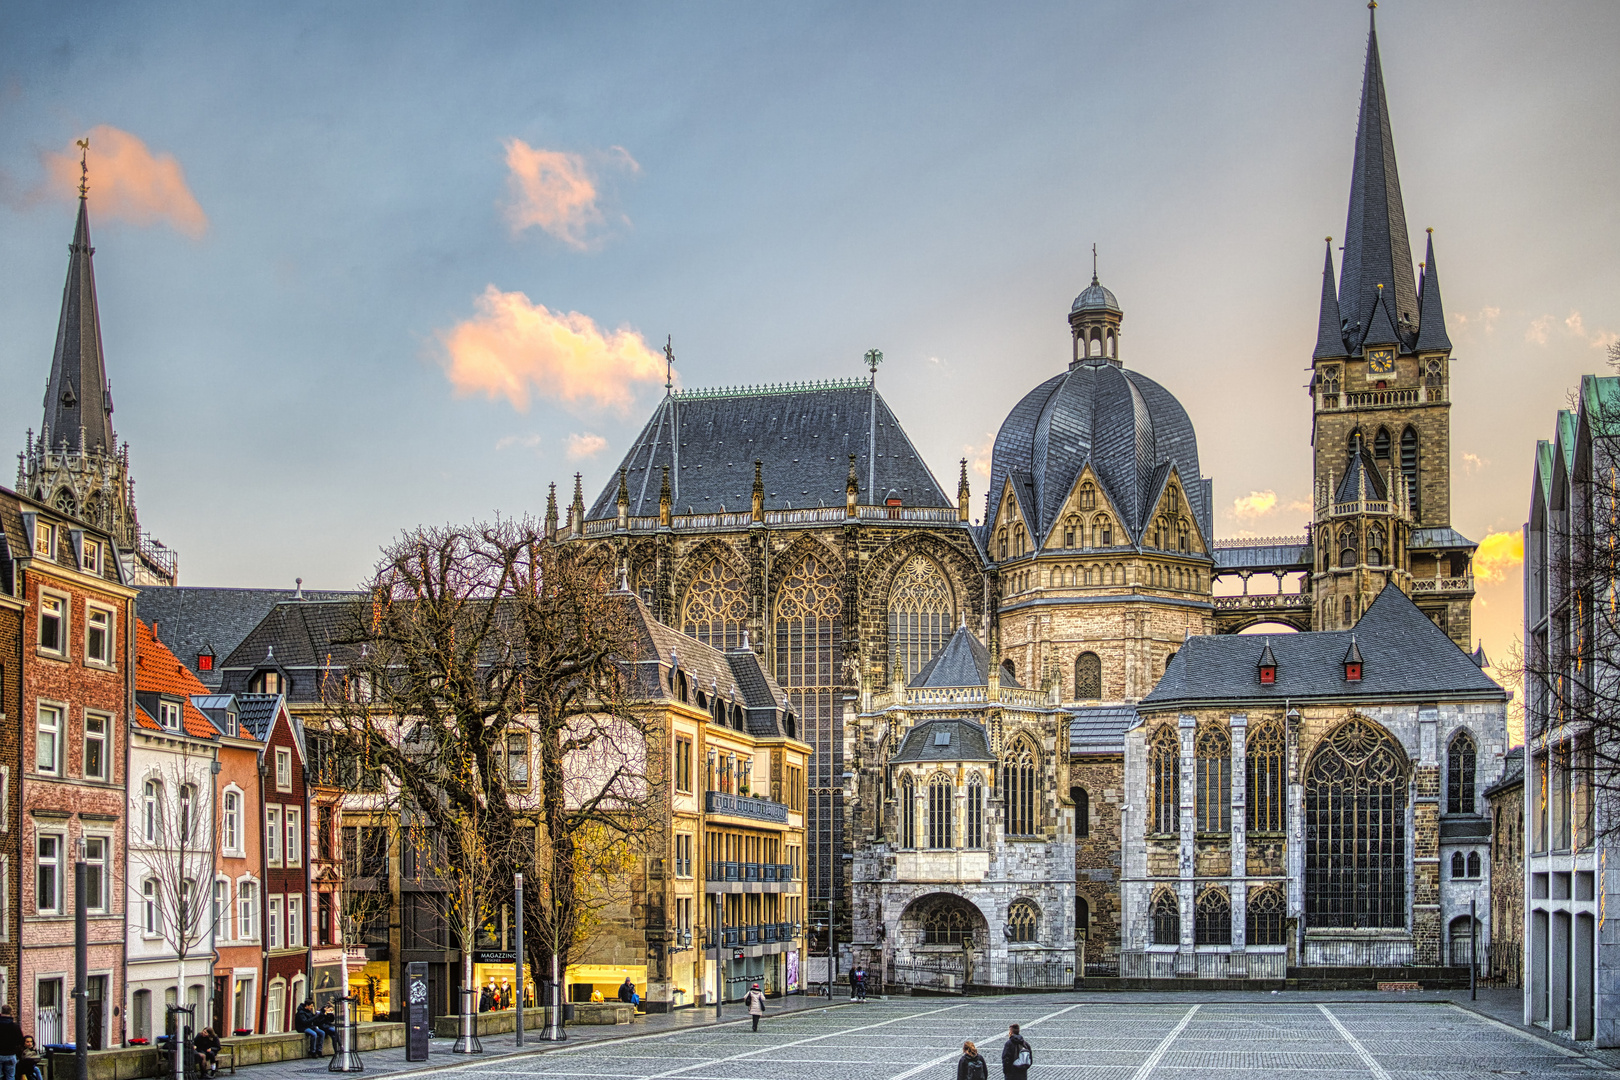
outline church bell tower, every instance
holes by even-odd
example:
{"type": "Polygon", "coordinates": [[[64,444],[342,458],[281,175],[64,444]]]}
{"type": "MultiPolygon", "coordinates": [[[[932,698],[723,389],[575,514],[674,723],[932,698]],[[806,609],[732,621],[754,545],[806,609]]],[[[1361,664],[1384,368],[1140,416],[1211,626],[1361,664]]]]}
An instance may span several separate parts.
{"type": "Polygon", "coordinates": [[[1336,288],[1330,237],[1324,262],[1317,343],[1312,357],[1315,516],[1314,628],[1342,629],[1359,617],[1385,579],[1397,582],[1460,646],[1470,646],[1473,544],[1450,527],[1450,396],[1451,343],[1446,332],[1432,232],[1415,275],[1397,168],[1374,17],[1369,31],[1347,220],[1336,288]]]}

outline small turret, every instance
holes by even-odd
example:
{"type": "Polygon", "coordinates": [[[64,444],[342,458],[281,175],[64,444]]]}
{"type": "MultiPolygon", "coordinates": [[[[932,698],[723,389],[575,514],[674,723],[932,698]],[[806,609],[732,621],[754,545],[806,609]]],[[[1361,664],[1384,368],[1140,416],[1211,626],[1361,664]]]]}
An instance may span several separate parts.
{"type": "Polygon", "coordinates": [[[553,540],[557,539],[558,523],[558,509],[555,490],[555,483],[551,482],[549,486],[544,524],[544,534],[547,539],[553,540]]]}
{"type": "Polygon", "coordinates": [[[764,523],[764,487],[762,477],[762,459],[756,459],[752,492],[752,511],[751,520],[756,523],[764,523]]]}
{"type": "Polygon", "coordinates": [[[582,486],[582,474],[576,472],[573,498],[569,512],[570,535],[577,538],[584,536],[584,510],[582,486]]]}
{"type": "Polygon", "coordinates": [[[958,520],[966,523],[969,519],[969,512],[970,492],[967,471],[967,460],[965,456],[961,461],[961,468],[958,489],[958,520]]]}
{"type": "Polygon", "coordinates": [[[619,482],[616,501],[617,513],[617,527],[620,532],[628,530],[629,497],[626,470],[622,467],[619,471],[619,482]]]}
{"type": "Polygon", "coordinates": [[[668,465],[663,465],[662,470],[662,476],[659,500],[659,519],[661,528],[670,528],[672,524],[672,496],[670,480],[670,470],[668,465]]]}
{"type": "Polygon", "coordinates": [[[852,452],[849,456],[849,470],[846,485],[846,516],[852,519],[857,517],[858,513],[857,509],[859,490],[856,468],[856,455],[852,452]]]}

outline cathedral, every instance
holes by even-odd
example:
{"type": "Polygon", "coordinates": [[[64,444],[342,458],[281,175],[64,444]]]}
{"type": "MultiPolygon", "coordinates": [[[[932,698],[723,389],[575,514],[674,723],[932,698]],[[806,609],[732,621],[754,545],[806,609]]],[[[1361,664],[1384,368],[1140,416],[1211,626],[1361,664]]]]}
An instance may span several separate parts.
{"type": "Polygon", "coordinates": [[[578,476],[562,523],[554,491],[546,515],[556,534],[614,548],[634,588],[659,619],[719,648],[753,647],[790,699],[812,747],[806,869],[812,950],[913,985],[1055,985],[1092,971],[1158,977],[1279,978],[1294,965],[1436,964],[1485,834],[1477,798],[1502,767],[1506,696],[1469,656],[1473,543],[1450,527],[1450,355],[1432,234],[1414,269],[1375,28],[1369,30],[1346,225],[1337,272],[1328,240],[1309,383],[1314,471],[1312,520],[1304,536],[1222,541],[1214,536],[1214,498],[1190,417],[1171,390],[1130,367],[1121,301],[1094,276],[1066,314],[1070,349],[1000,424],[980,524],[973,523],[965,461],[953,499],[921,459],[873,377],[773,386],[667,391],[606,486],[588,507],[578,476]],[[1356,862],[1353,822],[1369,785],[1388,788],[1376,867],[1356,862]],[[1454,888],[1441,863],[1459,853],[1464,873],[1454,888]]]}

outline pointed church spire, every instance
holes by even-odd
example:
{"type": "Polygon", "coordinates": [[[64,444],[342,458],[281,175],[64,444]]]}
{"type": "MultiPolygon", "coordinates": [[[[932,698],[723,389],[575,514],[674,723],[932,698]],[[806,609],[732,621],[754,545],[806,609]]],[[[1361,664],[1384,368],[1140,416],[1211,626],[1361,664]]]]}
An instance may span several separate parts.
{"type": "Polygon", "coordinates": [[[1360,344],[1367,346],[1392,346],[1401,344],[1394,313],[1390,309],[1390,299],[1388,291],[1380,284],[1375,290],[1375,300],[1359,335],[1360,344]]]}
{"type": "Polygon", "coordinates": [[[553,481],[549,486],[544,523],[545,536],[549,539],[556,539],[558,528],[558,508],[556,496],[556,486],[553,481]]]}
{"type": "Polygon", "coordinates": [[[1436,267],[1431,229],[1428,229],[1423,286],[1420,301],[1420,327],[1415,347],[1418,351],[1441,350],[1449,351],[1452,346],[1446,331],[1443,310],[1440,285],[1436,267]]]}
{"type": "Polygon", "coordinates": [[[1360,323],[1363,333],[1351,332],[1352,344],[1359,345],[1372,321],[1379,285],[1384,285],[1392,325],[1416,320],[1418,312],[1416,286],[1374,20],[1370,23],[1339,291],[1339,305],[1352,327],[1360,323]]]}
{"type": "Polygon", "coordinates": [[[81,193],[52,364],[44,401],[44,421],[55,438],[75,445],[82,427],[84,448],[110,455],[116,450],[111,419],[113,406],[104,363],[88,221],[87,196],[81,193]]]}
{"type": "Polygon", "coordinates": [[[1348,353],[1344,342],[1343,327],[1337,295],[1333,279],[1332,248],[1332,236],[1326,238],[1326,250],[1323,275],[1318,337],[1313,356],[1315,360],[1347,357],[1348,353]]]}

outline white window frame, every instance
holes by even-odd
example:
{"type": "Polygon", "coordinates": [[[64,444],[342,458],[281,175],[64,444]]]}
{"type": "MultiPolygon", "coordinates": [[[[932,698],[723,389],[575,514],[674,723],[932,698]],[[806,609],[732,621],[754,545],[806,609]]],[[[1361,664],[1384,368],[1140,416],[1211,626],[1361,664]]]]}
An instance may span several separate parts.
{"type": "Polygon", "coordinates": [[[282,948],[282,923],[283,897],[279,895],[273,895],[268,898],[265,945],[267,949],[274,950],[282,948]]]}
{"type": "Polygon", "coordinates": [[[33,892],[35,913],[39,915],[55,915],[65,913],[66,909],[62,886],[62,868],[66,838],[65,831],[41,830],[36,833],[34,842],[35,854],[35,888],[33,892]],[[46,907],[39,906],[40,885],[48,872],[53,885],[53,905],[46,907]],[[55,852],[48,860],[40,851],[41,842],[48,839],[55,842],[55,852]]]}
{"type": "Polygon", "coordinates": [[[9,766],[0,765],[0,832],[10,832],[9,800],[10,772],[9,766]]]}
{"type": "Polygon", "coordinates": [[[82,538],[80,554],[80,567],[83,572],[94,574],[100,574],[102,567],[102,545],[94,538],[87,535],[82,538]]]}
{"type": "Polygon", "coordinates": [[[46,656],[66,660],[69,654],[71,599],[70,595],[41,588],[38,615],[36,622],[36,652],[46,656]],[[43,625],[47,615],[47,609],[53,606],[58,620],[58,644],[56,648],[47,647],[42,640],[43,625]]]}
{"type": "Polygon", "coordinates": [[[68,707],[64,704],[42,700],[37,703],[33,761],[34,771],[40,775],[57,777],[61,776],[62,756],[62,741],[67,725],[68,707]],[[51,749],[49,765],[42,766],[40,750],[48,736],[51,749]],[[46,723],[47,714],[53,718],[51,723],[46,723]]]}
{"type": "Polygon", "coordinates": [[[275,766],[276,788],[278,792],[290,792],[292,788],[292,753],[290,748],[278,747],[275,751],[275,766]]]}
{"type": "Polygon", "coordinates": [[[159,701],[159,724],[165,731],[178,732],[182,729],[182,707],[180,703],[168,701],[159,701]]]}
{"type": "Polygon", "coordinates": [[[56,552],[55,535],[56,526],[52,523],[45,521],[37,521],[35,527],[35,535],[33,539],[33,548],[34,556],[54,561],[56,552]]]}
{"type": "Polygon", "coordinates": [[[113,718],[105,713],[86,711],[85,716],[83,736],[84,745],[81,763],[85,779],[107,782],[111,776],[111,733],[113,729],[113,718]],[[92,773],[87,769],[90,758],[90,746],[93,741],[101,743],[100,756],[102,769],[99,774],[92,773]],[[93,722],[99,722],[101,729],[98,733],[91,730],[93,722]]]}
{"type": "MultiPolygon", "coordinates": [[[[12,939],[9,930],[11,924],[9,904],[10,865],[9,854],[0,854],[0,942],[8,942],[12,939]]],[[[5,1004],[4,991],[0,989],[0,1004],[5,1004]]]]}
{"type": "Polygon", "coordinates": [[[87,914],[106,914],[111,906],[111,895],[114,843],[113,837],[109,834],[97,831],[84,833],[87,888],[90,880],[89,867],[100,865],[100,897],[88,898],[86,909],[87,914]],[[90,845],[94,842],[99,842],[102,851],[99,861],[90,855],[90,845]]]}
{"type": "Polygon", "coordinates": [[[288,948],[300,948],[304,946],[303,919],[303,897],[295,894],[288,894],[286,901],[286,910],[287,924],[286,943],[288,948]]]}
{"type": "Polygon", "coordinates": [[[301,812],[299,808],[289,806],[284,809],[285,831],[285,843],[283,851],[283,862],[286,867],[297,867],[302,865],[303,847],[301,832],[302,827],[301,812]]]}
{"type": "Polygon", "coordinates": [[[146,939],[157,939],[162,934],[162,916],[159,883],[155,877],[148,876],[141,881],[141,934],[146,939]]]}
{"type": "Polygon", "coordinates": [[[284,976],[278,975],[268,983],[266,998],[266,1013],[265,1020],[266,1034],[281,1034],[286,1020],[286,1006],[287,984],[284,976]]]}
{"type": "Polygon", "coordinates": [[[265,811],[266,817],[265,835],[266,839],[265,860],[267,866],[279,867],[282,865],[280,844],[281,810],[280,806],[267,806],[265,811]]]}
{"type": "Polygon", "coordinates": [[[141,811],[141,838],[145,844],[152,845],[158,843],[160,830],[159,825],[164,809],[164,786],[161,780],[155,777],[149,777],[143,781],[141,811]]]}
{"type": "Polygon", "coordinates": [[[237,940],[250,942],[258,939],[259,920],[258,913],[258,882],[249,876],[237,880],[236,896],[237,910],[237,940]]]}
{"type": "Polygon", "coordinates": [[[243,821],[245,800],[243,791],[234,783],[227,786],[221,794],[222,806],[222,854],[240,857],[246,854],[243,845],[243,821]]]}
{"type": "Polygon", "coordinates": [[[112,670],[116,668],[116,654],[117,611],[111,606],[86,600],[86,634],[84,648],[84,662],[89,666],[112,670]],[[94,655],[91,650],[92,640],[97,624],[97,615],[104,617],[103,636],[103,651],[105,655],[100,657],[94,655]]]}
{"type": "Polygon", "coordinates": [[[230,879],[224,877],[215,877],[212,887],[212,900],[213,928],[216,939],[222,941],[232,940],[231,933],[233,899],[230,879]]]}

